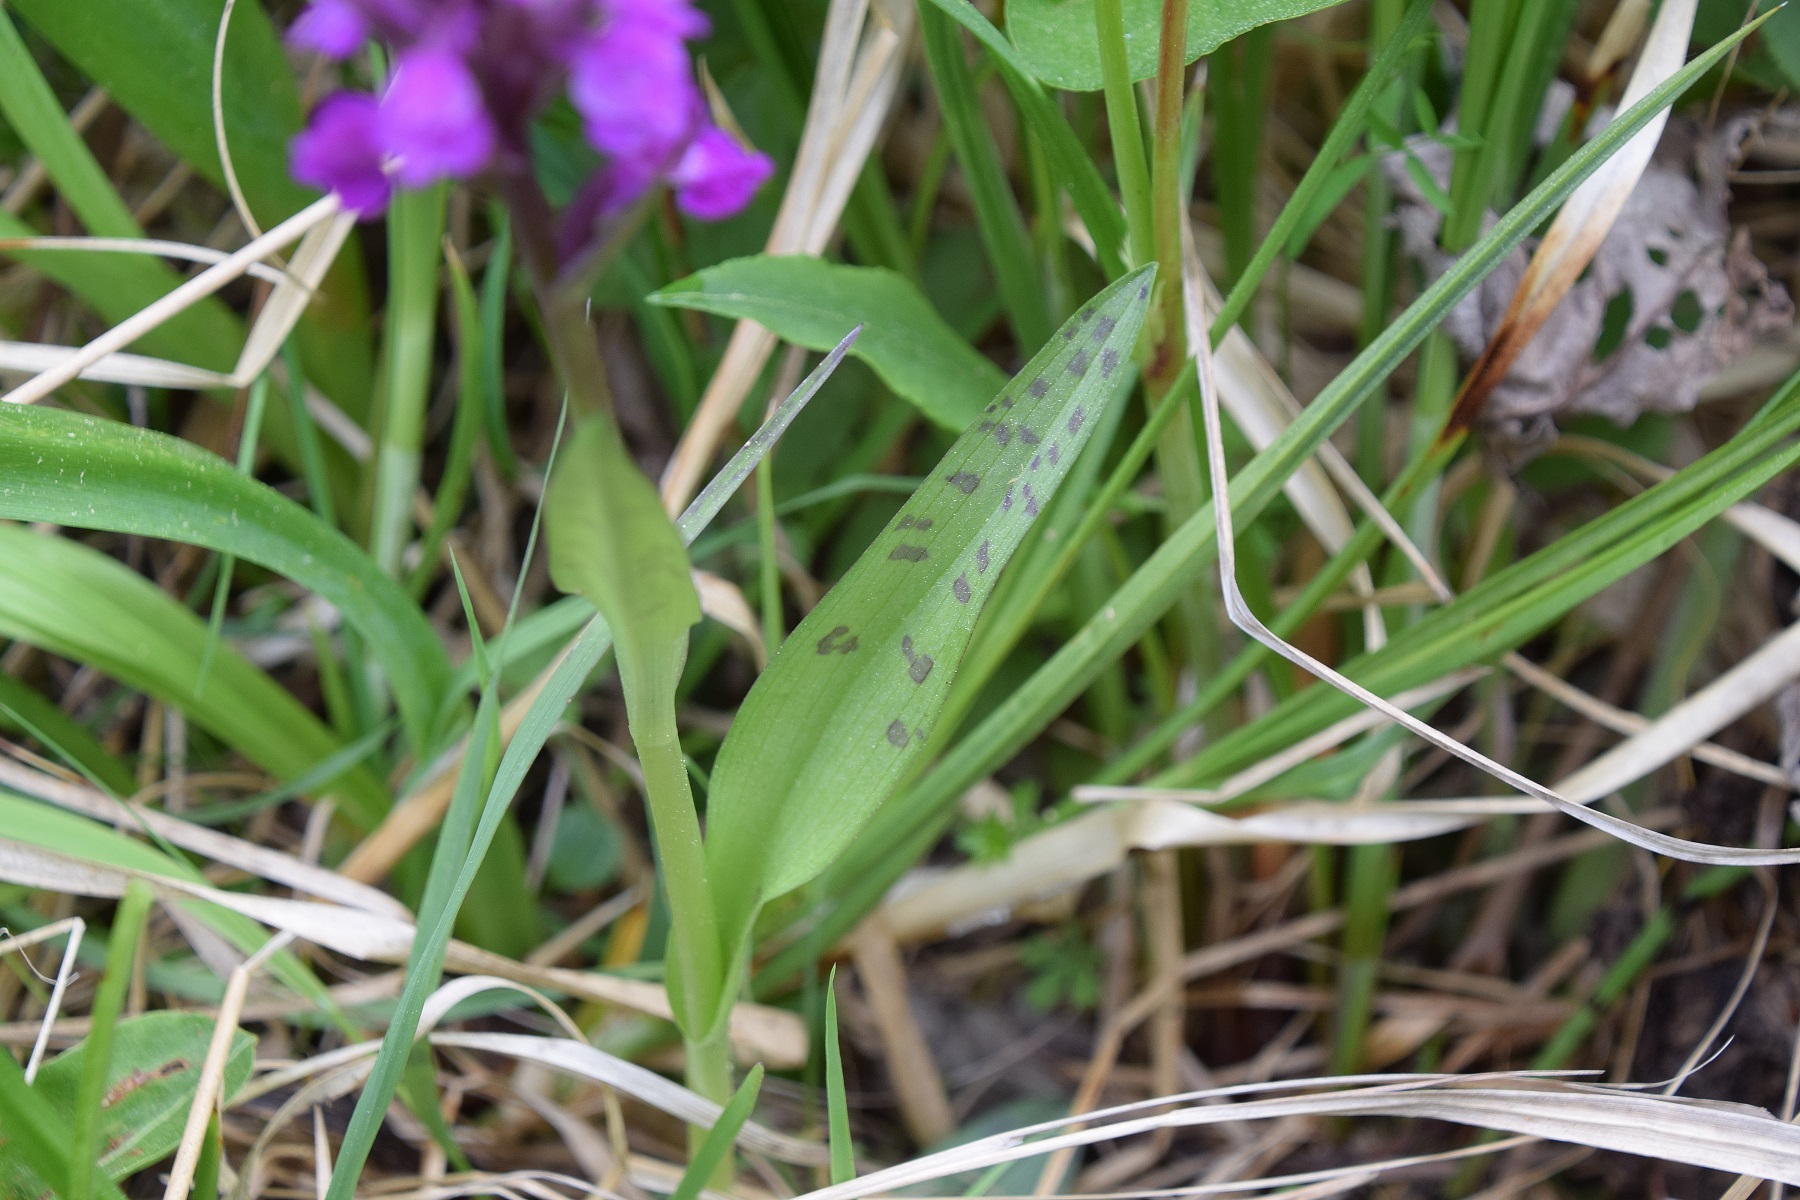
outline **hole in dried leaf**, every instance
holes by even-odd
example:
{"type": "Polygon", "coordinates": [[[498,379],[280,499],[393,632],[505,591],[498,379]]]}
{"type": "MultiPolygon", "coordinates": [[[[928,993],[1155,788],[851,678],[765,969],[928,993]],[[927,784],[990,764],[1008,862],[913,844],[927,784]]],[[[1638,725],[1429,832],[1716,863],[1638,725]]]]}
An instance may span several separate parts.
{"type": "Polygon", "coordinates": [[[1627,288],[1615,294],[1609,299],[1603,312],[1601,330],[1592,350],[1592,359],[1597,362],[1609,357],[1622,343],[1634,312],[1634,301],[1632,292],[1627,288]]]}
{"type": "Polygon", "coordinates": [[[1697,331],[1704,317],[1704,308],[1693,290],[1684,290],[1676,298],[1671,307],[1670,315],[1672,323],[1683,332],[1691,334],[1697,331]]]}

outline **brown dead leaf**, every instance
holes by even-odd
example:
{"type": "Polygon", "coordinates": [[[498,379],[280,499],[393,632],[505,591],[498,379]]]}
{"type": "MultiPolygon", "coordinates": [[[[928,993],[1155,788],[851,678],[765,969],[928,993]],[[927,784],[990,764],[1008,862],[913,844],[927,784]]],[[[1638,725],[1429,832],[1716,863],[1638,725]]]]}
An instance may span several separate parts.
{"type": "MultiPolygon", "coordinates": [[[[1707,139],[1693,125],[1674,123],[1590,264],[1485,403],[1481,420],[1491,439],[1516,452],[1537,446],[1552,435],[1559,414],[1600,414],[1627,425],[1645,411],[1674,412],[1694,408],[1704,384],[1724,365],[1749,350],[1758,337],[1793,323],[1793,301],[1750,250],[1747,233],[1729,229],[1725,173],[1751,126],[1738,120],[1707,139]]],[[[1442,326],[1468,360],[1476,358],[1501,324],[1529,258],[1522,246],[1453,310],[1442,326]]],[[[1405,251],[1436,278],[1451,262],[1435,242],[1440,219],[1397,160],[1387,168],[1402,199],[1395,212],[1405,251]]],[[[1439,178],[1447,173],[1447,155],[1440,147],[1421,143],[1412,151],[1439,178]]]]}

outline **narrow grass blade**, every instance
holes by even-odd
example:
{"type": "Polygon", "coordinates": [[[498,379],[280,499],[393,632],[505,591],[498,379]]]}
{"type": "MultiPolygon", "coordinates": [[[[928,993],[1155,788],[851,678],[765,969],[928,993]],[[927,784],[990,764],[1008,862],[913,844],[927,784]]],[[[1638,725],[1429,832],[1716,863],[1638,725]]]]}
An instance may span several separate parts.
{"type": "Polygon", "coordinates": [[[833,1184],[848,1182],[855,1177],[854,1150],[850,1127],[837,1013],[834,966],[827,980],[824,1043],[830,1155],[830,1177],[833,1184]]]}
{"type": "MultiPolygon", "coordinates": [[[[457,404],[445,465],[432,506],[432,522],[421,538],[419,561],[412,573],[407,590],[416,598],[422,597],[427,586],[438,570],[438,557],[445,537],[459,520],[471,479],[476,445],[483,427],[486,408],[484,389],[488,371],[485,344],[475,291],[459,256],[447,241],[444,256],[449,269],[452,308],[455,320],[458,381],[457,404]]],[[[474,631],[478,626],[471,621],[469,628],[474,631]]]]}
{"type": "Polygon", "coordinates": [[[981,111],[959,33],[953,22],[933,7],[923,7],[918,11],[922,41],[953,148],[974,202],[980,236],[995,272],[1002,300],[1022,350],[1034,351],[1049,339],[1053,326],[1024,221],[1004,170],[985,114],[981,111]]]}
{"type": "Polygon", "coordinates": [[[1122,256],[1127,230],[1119,204],[1108,189],[1099,170],[1053,98],[1046,91],[1016,47],[968,0],[929,0],[935,6],[972,33],[999,65],[1001,77],[1024,117],[1042,143],[1058,181],[1066,188],[1094,243],[1098,262],[1108,278],[1116,278],[1126,270],[1122,256]]]}
{"type": "Polygon", "coordinates": [[[153,896],[148,886],[134,880],[117,908],[109,934],[105,971],[90,1014],[90,1031],[83,1044],[84,1050],[70,1135],[71,1161],[68,1200],[86,1200],[93,1193],[93,1174],[100,1155],[100,1132],[102,1115],[117,1026],[138,945],[153,896]]]}
{"type": "Polygon", "coordinates": [[[750,1115],[759,1091],[763,1076],[762,1064],[756,1064],[750,1071],[714,1125],[708,1131],[690,1162],[670,1200],[697,1200],[702,1189],[724,1161],[741,1128],[750,1115]]]}
{"type": "Polygon", "coordinates": [[[56,1195],[68,1196],[69,1162],[62,1145],[60,1123],[41,1096],[26,1083],[17,1062],[8,1054],[0,1054],[0,1126],[6,1129],[7,1142],[0,1150],[0,1172],[11,1177],[10,1184],[18,1195],[33,1195],[47,1184],[56,1195]]]}
{"type": "Polygon", "coordinates": [[[757,431],[700,492],[675,523],[686,545],[690,545],[708,525],[831,376],[858,340],[864,327],[859,325],[846,333],[820,364],[781,402],[757,431]]]}

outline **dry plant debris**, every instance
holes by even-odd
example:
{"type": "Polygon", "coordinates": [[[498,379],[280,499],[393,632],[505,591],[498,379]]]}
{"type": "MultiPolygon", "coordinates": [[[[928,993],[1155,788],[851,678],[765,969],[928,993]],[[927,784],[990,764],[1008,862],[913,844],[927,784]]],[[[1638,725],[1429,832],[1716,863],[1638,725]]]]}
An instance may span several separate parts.
{"type": "Polygon", "coordinates": [[[1790,295],[1800,278],[1800,111],[1788,102],[1792,19],[1690,0],[1271,1],[1244,30],[1181,0],[994,5],[956,0],[227,1],[15,0],[0,17],[0,1001],[0,1196],[843,1199],[864,1195],[1749,1196],[1800,1184],[1796,761],[1800,759],[1800,356],[1790,295]]]}

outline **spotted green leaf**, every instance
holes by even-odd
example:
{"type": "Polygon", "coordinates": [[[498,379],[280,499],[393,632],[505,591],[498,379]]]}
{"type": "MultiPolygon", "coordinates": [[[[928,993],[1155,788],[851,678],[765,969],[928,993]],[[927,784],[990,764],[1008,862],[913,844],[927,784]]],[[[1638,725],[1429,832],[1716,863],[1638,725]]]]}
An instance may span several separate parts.
{"type": "Polygon", "coordinates": [[[935,748],[934,728],[982,606],[1031,523],[1047,506],[1106,406],[1117,398],[1146,307],[1154,268],[1145,267],[1123,278],[1082,308],[987,407],[980,420],[962,435],[872,546],[794,632],[748,695],[718,756],[709,799],[708,867],[730,951],[761,901],[785,893],[818,874],[841,850],[915,761],[935,748]]]}

